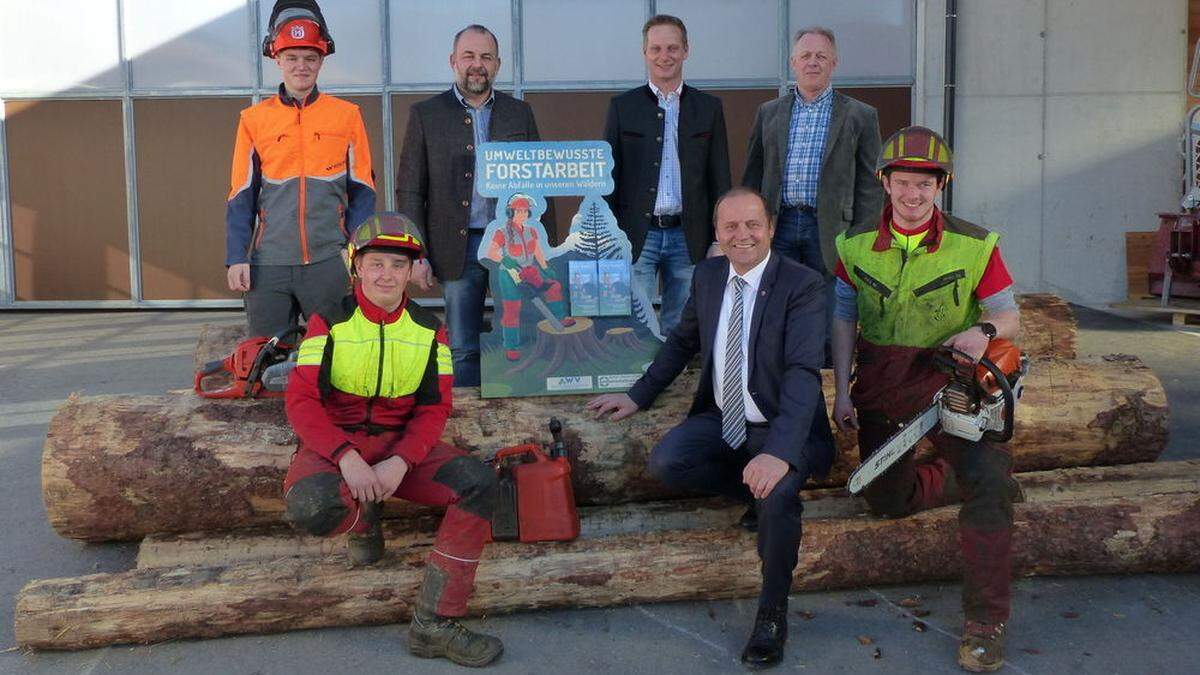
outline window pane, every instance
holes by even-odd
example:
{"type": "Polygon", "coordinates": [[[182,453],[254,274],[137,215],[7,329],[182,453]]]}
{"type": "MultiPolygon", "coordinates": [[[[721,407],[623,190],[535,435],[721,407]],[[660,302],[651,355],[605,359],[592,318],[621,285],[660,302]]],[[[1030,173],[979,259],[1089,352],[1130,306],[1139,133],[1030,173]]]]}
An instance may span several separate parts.
{"type": "Polygon", "coordinates": [[[641,0],[613,0],[603,3],[596,3],[589,0],[525,0],[523,8],[524,75],[526,81],[601,81],[642,80],[646,75],[641,49],[641,28],[646,18],[646,4],[641,0]]]}
{"type": "Polygon", "coordinates": [[[391,0],[390,9],[391,61],[391,81],[398,84],[436,84],[438,88],[449,85],[454,78],[448,63],[454,35],[465,26],[473,23],[486,26],[498,38],[502,65],[496,80],[500,83],[513,82],[512,63],[513,47],[511,5],[510,0],[442,0],[438,2],[423,0],[391,0]]]}
{"type": "Polygon", "coordinates": [[[915,6],[913,0],[842,0],[836,4],[819,0],[790,0],[790,28],[792,33],[804,26],[823,25],[833,30],[837,38],[838,58],[835,80],[885,78],[913,78],[913,53],[915,42],[915,6]]]}
{"type": "Polygon", "coordinates": [[[0,91],[52,91],[72,89],[121,88],[123,81],[119,67],[116,0],[64,0],[52,2],[32,2],[28,0],[0,0],[0,91]],[[64,41],[70,36],[82,36],[86,39],[72,39],[70,49],[63,49],[64,41]]]}
{"type": "MultiPolygon", "coordinates": [[[[382,54],[380,28],[381,16],[379,0],[337,0],[321,3],[321,10],[327,22],[331,36],[335,43],[335,54],[325,60],[319,78],[320,86],[353,85],[382,85],[382,54]]],[[[274,5],[273,0],[259,0],[258,39],[260,46],[274,5]]],[[[264,86],[270,87],[281,81],[276,64],[260,56],[264,86]]]]}
{"type": "Polygon", "coordinates": [[[222,86],[251,87],[253,74],[250,58],[248,10],[245,0],[207,0],[203,2],[174,3],[157,0],[125,0],[124,15],[127,57],[132,59],[133,85],[138,88],[156,88],[222,86]]]}
{"type": "Polygon", "coordinates": [[[683,20],[688,30],[689,56],[684,69],[685,79],[750,78],[778,78],[780,65],[778,26],[779,3],[775,0],[661,0],[657,4],[657,10],[661,13],[674,15],[683,20]],[[729,30],[729,26],[746,26],[750,30],[729,30]]]}

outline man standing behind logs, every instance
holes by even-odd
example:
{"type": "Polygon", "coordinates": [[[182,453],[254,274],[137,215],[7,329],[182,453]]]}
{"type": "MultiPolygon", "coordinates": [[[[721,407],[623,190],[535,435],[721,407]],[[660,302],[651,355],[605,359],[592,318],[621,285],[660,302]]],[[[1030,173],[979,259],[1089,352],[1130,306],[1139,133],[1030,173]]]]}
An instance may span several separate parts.
{"type": "Polygon", "coordinates": [[[271,336],[297,324],[300,313],[307,317],[319,308],[344,296],[350,286],[346,266],[341,256],[349,233],[375,210],[375,193],[368,139],[358,106],[319,91],[316,82],[325,58],[335,49],[316,3],[276,2],[265,50],[280,68],[282,80],[277,95],[241,112],[233,155],[231,189],[227,205],[227,280],[230,290],[243,292],[250,335],[271,336]]]}
{"type": "MultiPolygon", "coordinates": [[[[840,259],[835,270],[837,296],[832,337],[836,390],[834,418],[843,430],[857,428],[860,455],[863,460],[931,402],[933,395],[947,383],[949,376],[934,366],[934,349],[948,345],[978,361],[993,338],[1015,339],[1019,331],[1019,313],[1009,275],[998,250],[996,233],[940,212],[935,202],[953,171],[951,150],[938,133],[915,125],[898,131],[884,143],[878,166],[890,201],[877,225],[855,225],[836,239],[840,259]],[[851,390],[850,376],[857,338],[857,377],[851,390]]],[[[940,456],[934,461],[917,465],[911,452],[867,487],[864,494],[873,512],[890,517],[904,516],[924,508],[962,502],[959,520],[964,571],[963,598],[965,626],[958,655],[959,665],[974,672],[993,671],[1002,667],[1004,631],[1010,610],[1012,502],[1021,492],[1011,476],[1012,458],[1007,447],[985,440],[974,442],[936,430],[930,437],[940,456]]]]}
{"type": "Polygon", "coordinates": [[[409,651],[421,657],[445,657],[461,665],[484,666],[498,657],[504,648],[497,638],[472,632],[455,619],[465,614],[482,548],[488,539],[497,483],[493,470],[463,451],[440,441],[452,406],[452,369],[445,329],[434,315],[409,300],[404,292],[424,248],[415,225],[403,215],[392,213],[372,217],[357,229],[349,245],[354,275],[353,295],[311,316],[286,395],[286,413],[300,441],[285,479],[286,517],[298,529],[323,537],[348,532],[350,563],[363,566],[378,561],[385,552],[380,519],[383,500],[394,497],[434,506],[447,506],[426,566],[409,633],[409,651]]]}
{"type": "Polygon", "coordinates": [[[683,83],[683,65],[688,56],[687,28],[678,17],[656,14],[643,27],[643,52],[649,83],[628,91],[610,100],[603,137],[612,148],[614,163],[614,191],[605,197],[632,246],[634,277],[650,299],[657,295],[660,272],[662,279],[661,333],[666,336],[677,323],[686,300],[695,263],[705,258],[712,241],[710,222],[714,200],[730,188],[727,134],[721,100],[683,83]]]}
{"type": "Polygon", "coordinates": [[[787,635],[787,603],[801,538],[801,488],[810,475],[827,475],[835,453],[819,373],[823,361],[825,326],[825,284],[822,275],[770,250],[774,228],[765,200],[751,188],[734,188],[716,202],[714,220],[716,238],[726,256],[706,259],[696,266],[689,297],[680,320],[646,372],[626,394],[607,394],[594,398],[587,407],[616,421],[648,407],[698,353],[702,367],[699,387],[687,419],[669,432],[653,450],[649,462],[649,473],[673,488],[717,493],[757,507],[758,545],[763,580],[755,625],[741,658],[748,667],[762,668],[780,662],[787,635]]]}

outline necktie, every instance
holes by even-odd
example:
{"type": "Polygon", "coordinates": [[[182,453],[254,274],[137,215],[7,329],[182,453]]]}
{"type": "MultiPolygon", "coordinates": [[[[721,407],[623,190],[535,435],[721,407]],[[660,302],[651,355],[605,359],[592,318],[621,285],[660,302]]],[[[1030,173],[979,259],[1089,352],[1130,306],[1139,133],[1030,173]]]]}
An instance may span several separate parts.
{"type": "Polygon", "coordinates": [[[744,311],[743,306],[743,292],[746,282],[739,276],[733,276],[734,290],[732,304],[730,308],[725,355],[725,364],[722,385],[722,439],[735,450],[746,441],[746,426],[741,369],[743,358],[742,340],[744,311]]]}

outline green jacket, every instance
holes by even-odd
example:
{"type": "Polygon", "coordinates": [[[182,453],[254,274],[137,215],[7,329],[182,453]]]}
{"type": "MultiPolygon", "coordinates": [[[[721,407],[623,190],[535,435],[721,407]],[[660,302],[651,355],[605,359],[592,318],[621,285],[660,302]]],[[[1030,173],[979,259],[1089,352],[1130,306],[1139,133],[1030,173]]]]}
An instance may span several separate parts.
{"type": "Polygon", "coordinates": [[[864,339],[874,344],[925,348],[934,347],[977,322],[982,311],[974,294],[998,240],[998,235],[972,223],[935,211],[934,222],[919,246],[910,254],[893,243],[890,227],[890,208],[885,210],[881,225],[853,227],[837,237],[836,246],[841,262],[856,287],[860,331],[864,339]]]}

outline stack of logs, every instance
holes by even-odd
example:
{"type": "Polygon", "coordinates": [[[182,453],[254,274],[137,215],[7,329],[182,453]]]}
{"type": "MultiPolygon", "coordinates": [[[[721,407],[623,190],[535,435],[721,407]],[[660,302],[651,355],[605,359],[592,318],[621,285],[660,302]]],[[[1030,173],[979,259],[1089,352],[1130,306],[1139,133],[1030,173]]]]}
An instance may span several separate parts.
{"type": "MultiPolygon", "coordinates": [[[[63,649],[406,620],[439,514],[404,503],[388,503],[388,554],[377,566],[347,570],[343,541],[300,537],[282,525],[281,481],[295,443],[278,401],[206,401],[189,394],[133,397],[70,399],[51,422],[43,459],[43,494],[51,524],[63,536],[90,541],[142,539],[137,569],[128,572],[32,582],[18,595],[14,630],[19,645],[41,649],[63,649]]],[[[732,526],[740,511],[726,503],[671,493],[646,475],[644,462],[655,442],[684,416],[696,384],[693,376],[681,378],[652,408],[622,422],[597,422],[583,412],[584,396],[480,400],[476,390],[458,390],[446,439],[481,456],[507,445],[546,440],[542,423],[552,415],[563,419],[583,525],[581,538],[568,544],[490,544],[479,569],[471,612],[489,614],[547,607],[609,606],[634,602],[752,597],[759,583],[753,536],[732,526]]],[[[1134,358],[1075,359],[1075,322],[1064,302],[1052,296],[1024,296],[1024,349],[1035,358],[1018,415],[1013,457],[1028,499],[1017,507],[1015,573],[1033,575],[1196,570],[1200,561],[1200,462],[1152,463],[1166,445],[1167,404],[1159,379],[1134,358]]],[[[956,508],[936,509],[903,519],[881,520],[866,515],[863,503],[840,489],[857,461],[853,437],[839,436],[839,458],[829,478],[809,486],[797,591],[956,578],[956,508]]],[[[202,361],[228,351],[239,336],[227,329],[204,333],[196,357],[202,361]]]]}

